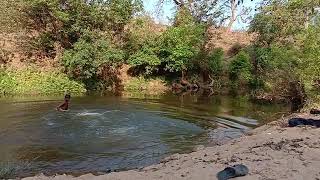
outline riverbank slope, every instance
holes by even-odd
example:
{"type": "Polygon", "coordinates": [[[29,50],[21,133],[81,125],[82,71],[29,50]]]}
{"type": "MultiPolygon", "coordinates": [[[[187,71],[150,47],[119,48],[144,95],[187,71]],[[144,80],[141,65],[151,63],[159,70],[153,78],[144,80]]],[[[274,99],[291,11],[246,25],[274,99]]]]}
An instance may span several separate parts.
{"type": "Polygon", "coordinates": [[[241,163],[247,166],[250,171],[248,176],[237,178],[242,180],[257,179],[288,179],[292,180],[297,179],[316,179],[320,177],[320,172],[318,168],[320,165],[320,128],[300,127],[292,128],[286,127],[288,119],[294,117],[310,117],[320,119],[320,117],[311,116],[307,114],[295,114],[290,116],[263,126],[254,130],[242,137],[231,141],[221,146],[210,147],[199,149],[195,152],[188,154],[177,154],[165,159],[159,164],[143,168],[145,169],[111,173],[106,175],[96,176],[89,174],[77,177],[63,175],[52,177],[41,176],[26,178],[23,180],[42,180],[53,179],[57,180],[74,179],[93,179],[98,180],[102,179],[111,180],[131,180],[135,179],[144,180],[158,179],[165,180],[187,179],[192,180],[211,180],[216,179],[216,174],[221,170],[228,166],[241,163]]]}

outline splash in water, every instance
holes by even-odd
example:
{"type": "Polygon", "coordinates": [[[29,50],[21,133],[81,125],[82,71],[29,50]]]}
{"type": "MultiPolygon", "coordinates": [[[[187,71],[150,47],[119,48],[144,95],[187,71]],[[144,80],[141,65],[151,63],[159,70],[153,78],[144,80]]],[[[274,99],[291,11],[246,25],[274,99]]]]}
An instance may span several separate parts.
{"type": "Polygon", "coordinates": [[[102,116],[107,113],[114,112],[118,112],[121,110],[108,110],[110,111],[105,111],[101,113],[97,112],[90,112],[88,111],[77,113],[76,116],[102,116]]]}

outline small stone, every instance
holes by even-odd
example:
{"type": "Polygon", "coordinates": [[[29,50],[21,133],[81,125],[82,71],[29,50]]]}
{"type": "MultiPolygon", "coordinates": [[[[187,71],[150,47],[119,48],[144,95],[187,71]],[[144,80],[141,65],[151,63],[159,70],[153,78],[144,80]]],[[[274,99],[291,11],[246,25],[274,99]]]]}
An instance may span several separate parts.
{"type": "Polygon", "coordinates": [[[197,147],[196,145],[195,151],[197,151],[204,150],[206,148],[202,145],[198,145],[197,147]]]}

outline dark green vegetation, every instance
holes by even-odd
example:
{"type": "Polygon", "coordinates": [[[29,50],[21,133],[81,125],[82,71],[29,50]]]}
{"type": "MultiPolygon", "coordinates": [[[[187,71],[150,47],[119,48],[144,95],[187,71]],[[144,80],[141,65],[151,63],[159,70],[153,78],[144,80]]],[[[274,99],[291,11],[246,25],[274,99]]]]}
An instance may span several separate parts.
{"type": "MultiPolygon", "coordinates": [[[[234,46],[230,48],[230,52],[225,52],[218,47],[208,47],[209,41],[213,41],[209,34],[210,28],[214,26],[219,27],[227,15],[230,19],[228,30],[237,17],[222,13],[219,0],[201,1],[190,4],[185,1],[176,1],[176,13],[171,25],[160,25],[144,14],[142,0],[108,0],[104,1],[94,0],[87,1],[81,0],[26,0],[6,1],[2,0],[1,5],[6,9],[0,13],[1,25],[1,32],[26,32],[21,44],[29,58],[38,60],[43,58],[56,59],[59,65],[53,68],[61,74],[66,74],[70,80],[83,84],[86,90],[99,90],[114,89],[121,90],[123,86],[119,71],[123,64],[130,65],[130,75],[141,76],[145,79],[159,77],[167,80],[169,85],[173,80],[180,80],[183,87],[192,84],[202,87],[215,87],[214,91],[240,93],[245,93],[256,99],[266,101],[290,101],[300,107],[304,104],[308,95],[314,101],[320,85],[320,45],[319,2],[310,0],[294,0],[290,1],[274,0],[265,0],[257,10],[250,24],[249,32],[253,33],[255,39],[251,45],[243,46],[234,41],[234,46]],[[211,86],[210,79],[220,86],[211,86]]],[[[1,92],[6,93],[14,92],[19,93],[24,91],[15,90],[16,82],[10,73],[4,73],[1,77],[1,92]]],[[[77,92],[83,92],[82,85],[58,86],[65,83],[57,83],[60,85],[52,86],[53,90],[29,90],[38,93],[59,92],[63,89],[69,89],[75,87],[77,92]]],[[[10,63],[7,50],[1,48],[0,55],[4,70],[10,63]]],[[[226,3],[235,7],[229,12],[237,12],[241,3],[234,0],[226,3]]],[[[60,75],[59,81],[66,82],[60,75]]]]}
{"type": "Polygon", "coordinates": [[[20,71],[16,72],[7,70],[8,71],[0,71],[0,93],[4,95],[9,95],[34,94],[41,94],[46,95],[59,94],[63,94],[67,90],[74,94],[82,94],[87,91],[84,86],[80,83],[69,79],[65,74],[54,72],[41,72],[34,70],[28,70],[20,71]]]}

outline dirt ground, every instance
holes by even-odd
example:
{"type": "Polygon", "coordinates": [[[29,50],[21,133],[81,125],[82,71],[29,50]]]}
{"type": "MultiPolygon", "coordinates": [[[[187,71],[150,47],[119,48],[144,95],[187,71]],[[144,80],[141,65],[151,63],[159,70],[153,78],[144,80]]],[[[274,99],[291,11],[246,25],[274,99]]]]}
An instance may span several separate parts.
{"type": "Polygon", "coordinates": [[[47,177],[40,175],[36,177],[25,178],[24,180],[44,180],[51,179],[58,180],[74,179],[113,180],[212,180],[216,179],[216,174],[228,166],[240,163],[246,165],[249,169],[249,175],[244,177],[234,178],[241,180],[282,180],[286,179],[295,180],[320,180],[320,128],[306,127],[300,127],[290,128],[285,126],[288,119],[296,116],[320,119],[320,116],[311,116],[307,114],[296,114],[261,127],[254,130],[242,137],[233,140],[223,145],[214,147],[200,148],[196,151],[190,154],[177,154],[165,159],[159,164],[155,165],[139,170],[134,170],[122,172],[117,172],[104,175],[96,176],[89,174],[78,177],[63,175],[52,177],[47,177]]]}

